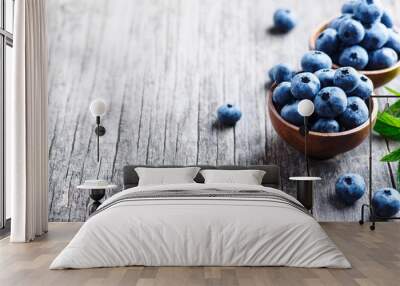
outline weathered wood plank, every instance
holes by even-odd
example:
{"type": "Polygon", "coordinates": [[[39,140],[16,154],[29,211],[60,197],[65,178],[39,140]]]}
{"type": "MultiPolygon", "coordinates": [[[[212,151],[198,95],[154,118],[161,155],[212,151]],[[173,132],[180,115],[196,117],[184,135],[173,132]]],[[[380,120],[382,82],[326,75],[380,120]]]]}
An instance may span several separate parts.
{"type": "MultiPolygon", "coordinates": [[[[122,169],[125,164],[241,164],[276,163],[281,166],[283,190],[295,195],[295,184],[287,180],[289,176],[305,174],[306,166],[303,156],[281,140],[270,125],[265,105],[265,71],[274,64],[285,61],[298,69],[300,57],[308,48],[308,38],[312,30],[321,22],[337,14],[342,1],[282,1],[240,0],[170,1],[50,0],[49,5],[49,140],[50,169],[49,180],[49,211],[51,220],[64,221],[79,221],[85,219],[89,194],[76,190],[76,186],[86,179],[100,176],[121,184],[122,169]],[[108,132],[101,140],[102,163],[99,167],[95,161],[96,143],[93,130],[94,120],[88,109],[91,100],[100,96],[108,101],[110,109],[102,121],[108,132]],[[298,14],[299,24],[294,31],[286,35],[274,35],[266,32],[272,23],[272,13],[278,7],[289,7],[298,14]],[[235,128],[223,128],[216,123],[216,108],[227,101],[239,105],[243,112],[243,117],[235,128]]],[[[323,182],[317,186],[315,216],[321,220],[357,220],[360,202],[353,207],[344,209],[335,202],[333,184],[338,174],[349,171],[367,174],[367,143],[357,149],[328,161],[310,161],[310,174],[323,176],[323,182]]],[[[391,184],[389,164],[375,163],[374,173],[380,175],[373,184],[377,187],[391,184]]],[[[374,137],[375,162],[394,145],[374,137]]],[[[400,11],[397,1],[384,1],[392,11],[400,11]]]]}

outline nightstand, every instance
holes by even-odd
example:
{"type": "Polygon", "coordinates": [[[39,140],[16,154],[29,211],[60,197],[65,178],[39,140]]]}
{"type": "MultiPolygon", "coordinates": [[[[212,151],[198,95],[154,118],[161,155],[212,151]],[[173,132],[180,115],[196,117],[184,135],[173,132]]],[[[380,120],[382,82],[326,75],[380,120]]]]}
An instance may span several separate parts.
{"type": "Polygon", "coordinates": [[[297,200],[304,205],[304,207],[312,213],[313,203],[313,185],[314,181],[318,181],[322,179],[319,177],[312,177],[304,176],[302,177],[290,177],[289,179],[292,181],[296,181],[297,183],[297,200]]]}
{"type": "Polygon", "coordinates": [[[111,184],[103,186],[98,186],[88,185],[82,184],[84,185],[79,185],[77,188],[81,190],[88,190],[89,192],[89,196],[93,201],[89,206],[88,211],[89,209],[89,215],[90,215],[97,210],[97,209],[101,204],[100,200],[105,196],[105,191],[108,189],[113,189],[117,188],[117,185],[111,184]]]}

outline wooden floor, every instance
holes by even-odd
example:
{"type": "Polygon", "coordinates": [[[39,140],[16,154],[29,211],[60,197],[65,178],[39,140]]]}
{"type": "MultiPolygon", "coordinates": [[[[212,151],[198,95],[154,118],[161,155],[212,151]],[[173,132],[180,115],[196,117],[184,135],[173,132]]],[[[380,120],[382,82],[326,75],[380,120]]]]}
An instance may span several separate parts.
{"type": "Polygon", "coordinates": [[[28,286],[43,285],[71,286],[78,285],[133,285],[142,286],[165,285],[171,286],[188,285],[225,285],[229,286],[294,285],[380,285],[384,286],[399,285],[400,277],[400,223],[379,223],[375,232],[369,230],[368,225],[360,226],[355,223],[322,223],[323,227],[350,261],[354,268],[348,270],[334,269],[313,269],[273,267],[133,267],[80,270],[48,270],[49,264],[74,235],[81,225],[80,223],[51,223],[49,233],[42,238],[28,244],[9,244],[8,238],[0,241],[0,285],[5,286],[30,285],[28,286]]]}

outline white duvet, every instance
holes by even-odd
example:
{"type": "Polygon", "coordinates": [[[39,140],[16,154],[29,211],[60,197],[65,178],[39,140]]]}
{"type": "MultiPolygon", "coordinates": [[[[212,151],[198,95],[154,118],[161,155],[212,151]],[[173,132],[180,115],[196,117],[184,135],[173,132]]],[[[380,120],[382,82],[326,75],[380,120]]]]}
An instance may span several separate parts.
{"type": "Polygon", "coordinates": [[[303,212],[298,208],[278,200],[265,200],[261,198],[231,197],[198,197],[146,198],[130,200],[122,200],[138,192],[161,192],[171,190],[199,192],[205,193],[209,190],[218,191],[264,191],[272,196],[278,196],[295,203],[299,204],[295,199],[279,190],[260,186],[231,184],[181,184],[172,185],[137,187],[123,191],[106,200],[100,207],[100,211],[87,221],[68,245],[51,264],[50,269],[108,267],[135,265],[158,266],[278,266],[351,268],[350,264],[313,217],[303,212]]]}

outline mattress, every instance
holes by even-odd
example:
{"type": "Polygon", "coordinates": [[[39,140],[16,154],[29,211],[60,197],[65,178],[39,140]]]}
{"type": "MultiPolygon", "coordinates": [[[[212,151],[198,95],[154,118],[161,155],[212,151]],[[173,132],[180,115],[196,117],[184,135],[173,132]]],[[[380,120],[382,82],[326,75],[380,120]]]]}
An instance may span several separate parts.
{"type": "Polygon", "coordinates": [[[316,221],[297,200],[279,190],[261,186],[233,184],[194,184],[185,184],[149,186],[137,187],[125,190],[106,200],[81,228],[72,240],[50,265],[50,269],[110,267],[141,265],[148,266],[276,266],[350,268],[350,264],[343,254],[335,245],[316,221]]]}

